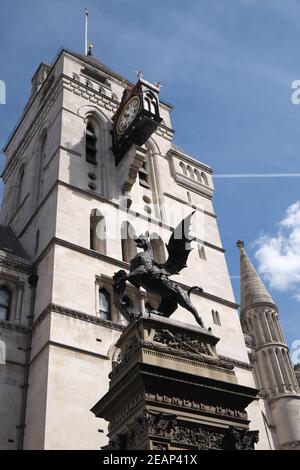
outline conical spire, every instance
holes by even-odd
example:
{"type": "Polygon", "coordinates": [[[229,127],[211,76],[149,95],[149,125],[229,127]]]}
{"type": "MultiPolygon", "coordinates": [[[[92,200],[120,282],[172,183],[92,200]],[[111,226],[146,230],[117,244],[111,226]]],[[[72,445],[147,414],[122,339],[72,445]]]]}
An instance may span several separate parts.
{"type": "Polygon", "coordinates": [[[244,243],[241,241],[237,241],[237,246],[240,250],[240,285],[241,307],[241,312],[252,306],[264,304],[273,304],[276,308],[276,305],[259,276],[251,262],[248,257],[246,252],[244,248],[244,243]]]}

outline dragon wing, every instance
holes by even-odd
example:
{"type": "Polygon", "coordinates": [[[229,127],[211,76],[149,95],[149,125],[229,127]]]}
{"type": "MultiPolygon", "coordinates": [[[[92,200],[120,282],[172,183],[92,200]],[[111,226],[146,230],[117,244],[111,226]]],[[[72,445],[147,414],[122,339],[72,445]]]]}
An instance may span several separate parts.
{"type": "Polygon", "coordinates": [[[189,231],[191,223],[191,219],[195,211],[194,211],[180,222],[178,226],[174,229],[172,234],[167,245],[166,245],[168,252],[168,258],[163,267],[170,275],[174,274],[178,274],[182,269],[186,267],[187,259],[191,250],[192,250],[191,243],[194,239],[189,236],[189,231]]]}

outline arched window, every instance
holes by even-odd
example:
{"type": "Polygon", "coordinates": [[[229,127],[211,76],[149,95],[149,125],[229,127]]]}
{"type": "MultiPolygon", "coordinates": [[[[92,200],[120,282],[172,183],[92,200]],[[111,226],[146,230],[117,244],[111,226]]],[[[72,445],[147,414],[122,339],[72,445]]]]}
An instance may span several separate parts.
{"type": "Polygon", "coordinates": [[[121,233],[122,253],[122,257],[123,261],[128,262],[130,262],[135,255],[136,255],[137,251],[136,245],[134,241],[135,234],[134,230],[132,226],[129,222],[123,222],[121,228],[121,233]]]}
{"type": "Polygon", "coordinates": [[[204,245],[200,244],[198,244],[198,250],[199,258],[203,260],[206,260],[206,255],[204,245]]]}
{"type": "Polygon", "coordinates": [[[118,96],[114,93],[113,92],[111,96],[112,98],[112,99],[118,102],[119,100],[118,101],[118,96]]]}
{"type": "Polygon", "coordinates": [[[88,122],[86,128],[86,159],[88,162],[96,165],[97,163],[97,139],[95,130],[94,125],[90,122],[88,122]]]}
{"type": "Polygon", "coordinates": [[[212,310],[212,315],[213,321],[215,325],[221,326],[220,316],[218,311],[212,310]]]}
{"type": "Polygon", "coordinates": [[[145,158],[139,171],[139,184],[144,187],[149,189],[150,187],[150,183],[149,166],[148,161],[145,156],[145,158]]]}
{"type": "Polygon", "coordinates": [[[185,166],[183,162],[180,162],[179,164],[179,168],[180,167],[183,174],[186,175],[187,175],[187,171],[185,166]]]}
{"type": "Polygon", "coordinates": [[[17,190],[17,207],[19,207],[23,199],[23,192],[25,169],[24,164],[21,169],[19,174],[19,178],[17,190]]]}
{"type": "Polygon", "coordinates": [[[91,89],[93,89],[93,82],[92,84],[91,80],[86,80],[86,86],[91,89]]]}
{"type": "Polygon", "coordinates": [[[153,93],[147,92],[144,99],[144,105],[146,110],[153,114],[158,114],[157,111],[158,111],[157,106],[157,102],[155,98],[152,94],[153,93]]]}
{"type": "Polygon", "coordinates": [[[154,259],[157,263],[165,263],[166,260],[164,243],[162,239],[156,234],[151,234],[150,239],[150,243],[153,251],[153,255],[154,259]]]}
{"type": "Polygon", "coordinates": [[[208,180],[207,175],[203,172],[201,172],[201,177],[203,181],[204,184],[207,185],[208,185],[208,180]]]}
{"type": "Polygon", "coordinates": [[[188,165],[187,168],[187,172],[189,177],[194,179],[194,173],[192,168],[188,165]]]}
{"type": "Polygon", "coordinates": [[[200,183],[201,181],[201,175],[198,169],[195,169],[194,172],[194,174],[196,178],[200,183]]]}
{"type": "Polygon", "coordinates": [[[80,78],[78,74],[74,73],[73,74],[73,79],[79,82],[80,82],[80,78]]]}
{"type": "Polygon", "coordinates": [[[104,217],[98,209],[94,209],[91,213],[90,218],[90,249],[97,251],[101,253],[106,254],[106,226],[104,217]]]}
{"type": "Polygon", "coordinates": [[[99,291],[99,313],[101,318],[105,320],[111,320],[111,297],[109,293],[103,288],[102,287],[99,291]]]}
{"type": "Polygon", "coordinates": [[[3,285],[0,289],[0,320],[5,320],[6,322],[9,318],[11,299],[11,292],[4,286],[3,285]]]}

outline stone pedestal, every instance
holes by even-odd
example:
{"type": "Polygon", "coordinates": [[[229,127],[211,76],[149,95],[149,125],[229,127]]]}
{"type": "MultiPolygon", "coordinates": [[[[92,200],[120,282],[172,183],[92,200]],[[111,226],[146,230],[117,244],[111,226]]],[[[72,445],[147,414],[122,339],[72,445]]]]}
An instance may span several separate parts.
{"type": "Polygon", "coordinates": [[[119,358],[110,375],[110,383],[109,392],[91,409],[94,414],[109,421],[109,443],[106,449],[162,450],[215,449],[253,449],[258,439],[258,432],[249,430],[249,423],[245,409],[256,397],[258,390],[238,385],[232,364],[221,360],[216,353],[216,345],[219,340],[206,329],[189,325],[152,314],[149,316],[141,316],[126,328],[116,345],[120,350],[119,358]]]}

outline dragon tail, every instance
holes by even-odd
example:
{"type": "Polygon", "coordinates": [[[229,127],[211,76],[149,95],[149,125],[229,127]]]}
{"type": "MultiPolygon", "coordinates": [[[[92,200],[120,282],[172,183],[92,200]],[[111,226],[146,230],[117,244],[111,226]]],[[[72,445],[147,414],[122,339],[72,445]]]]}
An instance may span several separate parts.
{"type": "Polygon", "coordinates": [[[192,286],[194,287],[189,288],[187,292],[187,294],[190,298],[190,294],[192,293],[192,291],[196,290],[201,293],[203,292],[203,289],[197,286],[192,286]]]}

